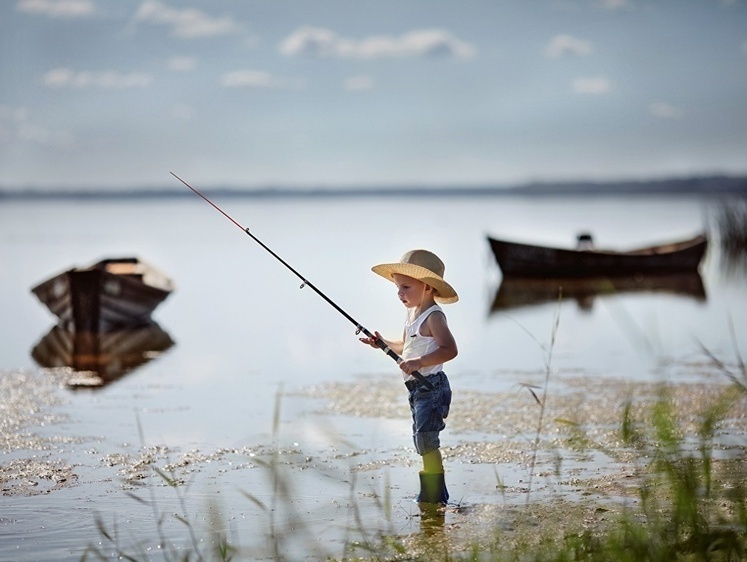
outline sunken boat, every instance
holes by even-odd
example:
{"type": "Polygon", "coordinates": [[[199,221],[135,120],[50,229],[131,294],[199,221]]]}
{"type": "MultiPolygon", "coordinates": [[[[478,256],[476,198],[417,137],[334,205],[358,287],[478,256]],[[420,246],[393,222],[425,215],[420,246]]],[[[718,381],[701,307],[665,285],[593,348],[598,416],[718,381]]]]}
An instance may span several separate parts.
{"type": "Polygon", "coordinates": [[[136,257],[104,259],[86,267],[76,267],[55,275],[32,288],[32,292],[59,320],[59,325],[72,332],[92,334],[112,332],[127,328],[148,325],[151,321],[151,314],[158,305],[165,300],[174,289],[173,281],[154,267],[136,257]]]}
{"type": "Polygon", "coordinates": [[[696,272],[707,248],[707,238],[701,234],[687,239],[648,246],[626,251],[616,251],[595,248],[588,234],[579,236],[579,246],[574,249],[566,249],[528,244],[498,239],[488,236],[490,247],[504,276],[531,278],[611,277],[645,275],[657,275],[692,272],[696,272]]]}

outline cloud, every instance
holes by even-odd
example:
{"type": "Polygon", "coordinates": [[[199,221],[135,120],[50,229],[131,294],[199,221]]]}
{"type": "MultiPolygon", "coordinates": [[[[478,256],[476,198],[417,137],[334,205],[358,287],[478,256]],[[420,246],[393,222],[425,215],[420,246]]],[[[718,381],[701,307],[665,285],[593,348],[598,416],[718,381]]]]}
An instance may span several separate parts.
{"type": "Polygon", "coordinates": [[[75,143],[73,138],[69,133],[51,131],[39,125],[30,123],[21,123],[18,128],[17,133],[19,140],[35,144],[61,146],[71,146],[75,143]]]}
{"type": "Polygon", "coordinates": [[[14,142],[19,141],[42,145],[69,146],[74,145],[74,137],[68,133],[51,131],[40,125],[33,123],[29,118],[29,113],[27,107],[16,107],[0,106],[0,142],[10,141],[14,142]]]}
{"type": "Polygon", "coordinates": [[[545,48],[545,55],[549,58],[555,59],[567,56],[585,56],[590,54],[593,50],[592,45],[587,41],[576,38],[569,35],[560,34],[553,37],[545,48]]]}
{"type": "Polygon", "coordinates": [[[224,74],[221,79],[221,85],[225,87],[234,88],[267,89],[298,89],[303,87],[303,83],[274,76],[267,72],[258,70],[243,69],[224,74]]]}
{"type": "Polygon", "coordinates": [[[14,108],[4,105],[0,105],[0,142],[4,142],[11,139],[11,129],[15,128],[14,124],[19,118],[19,112],[23,111],[22,109],[14,108]]]}
{"type": "Polygon", "coordinates": [[[192,57],[180,56],[176,56],[171,58],[168,62],[168,68],[173,71],[180,72],[186,72],[194,70],[196,67],[196,59],[192,57]]]}
{"type": "Polygon", "coordinates": [[[54,18],[68,18],[70,19],[91,16],[96,10],[94,3],[90,0],[20,0],[16,7],[17,11],[37,15],[41,15],[54,18]]]}
{"type": "Polygon", "coordinates": [[[286,56],[295,56],[302,55],[320,58],[351,58],[366,59],[389,58],[420,57],[471,58],[475,53],[475,48],[467,43],[460,40],[447,31],[434,29],[411,31],[399,37],[385,36],[372,36],[358,40],[341,37],[327,29],[305,26],[298,29],[280,43],[279,51],[286,56]]]}
{"type": "Polygon", "coordinates": [[[183,104],[176,104],[170,109],[171,116],[175,119],[183,121],[188,121],[193,118],[195,113],[194,109],[191,105],[183,104]]]}
{"type": "Polygon", "coordinates": [[[678,120],[684,117],[684,111],[676,106],[663,102],[655,102],[649,105],[648,110],[650,114],[659,119],[678,120]]]}
{"type": "Polygon", "coordinates": [[[157,0],[144,0],[138,9],[134,17],[135,21],[141,21],[155,25],[162,25],[170,27],[173,35],[188,39],[219,36],[237,33],[241,30],[241,26],[230,17],[214,18],[197,9],[181,9],[172,8],[157,0]]]}
{"type": "Polygon", "coordinates": [[[372,89],[375,83],[374,79],[370,76],[364,75],[359,75],[357,76],[351,76],[345,80],[344,85],[345,90],[352,91],[361,91],[368,90],[372,89]]]}
{"type": "Polygon", "coordinates": [[[153,81],[152,76],[146,73],[136,73],[124,74],[114,71],[93,72],[87,71],[76,72],[66,68],[57,68],[46,73],[43,77],[43,84],[49,88],[100,89],[121,89],[144,88],[149,87],[153,81]]]}
{"type": "Polygon", "coordinates": [[[632,6],[631,0],[601,0],[600,4],[603,9],[615,10],[628,8],[632,6]]]}
{"type": "Polygon", "coordinates": [[[572,84],[573,89],[576,93],[587,94],[592,94],[596,95],[609,93],[613,89],[611,81],[606,77],[600,76],[598,77],[587,77],[575,79],[572,84]]]}
{"type": "Polygon", "coordinates": [[[222,85],[228,87],[240,87],[263,88],[271,87],[274,81],[272,77],[269,73],[263,71],[249,70],[238,70],[223,75],[221,82],[222,85]]]}

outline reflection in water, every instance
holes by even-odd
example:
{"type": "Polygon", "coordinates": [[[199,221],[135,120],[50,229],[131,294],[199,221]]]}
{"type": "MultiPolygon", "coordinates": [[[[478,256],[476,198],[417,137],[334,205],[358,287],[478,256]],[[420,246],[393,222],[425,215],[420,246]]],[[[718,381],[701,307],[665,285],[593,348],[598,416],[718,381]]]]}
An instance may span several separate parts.
{"type": "Polygon", "coordinates": [[[430,503],[418,503],[421,517],[421,532],[425,538],[433,538],[443,532],[445,520],[445,515],[446,509],[442,505],[430,503]]]}
{"type": "Polygon", "coordinates": [[[595,297],[602,295],[630,293],[665,293],[690,297],[700,301],[706,301],[706,295],[701,276],[696,273],[649,276],[583,278],[561,279],[535,279],[504,277],[496,293],[490,309],[491,313],[528,306],[556,302],[560,299],[575,299],[580,309],[588,311],[592,309],[595,297]]]}
{"type": "Polygon", "coordinates": [[[144,326],[107,333],[74,333],[58,325],[52,328],[32,349],[31,354],[35,361],[42,367],[50,368],[61,367],[71,367],[78,376],[67,383],[72,387],[101,387],[118,379],[154,358],[174,345],[173,339],[157,324],[153,322],[144,326]]]}

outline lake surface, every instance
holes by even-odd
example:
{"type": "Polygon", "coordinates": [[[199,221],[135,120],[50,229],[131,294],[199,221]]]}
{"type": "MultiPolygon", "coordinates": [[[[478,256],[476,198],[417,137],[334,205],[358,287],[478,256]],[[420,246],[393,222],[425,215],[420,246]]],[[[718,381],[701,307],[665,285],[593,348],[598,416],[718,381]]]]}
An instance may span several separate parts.
{"type": "MultiPolygon", "coordinates": [[[[139,517],[143,508],[123,495],[121,467],[101,460],[160,447],[157,459],[162,464],[193,452],[203,464],[188,490],[196,514],[215,498],[224,501],[231,529],[249,519],[252,505],[244,498],[228,500],[228,491],[248,488],[268,505],[275,496],[259,470],[242,471],[249,451],[286,447],[298,462],[337,450],[346,460],[359,454],[374,464],[396,452],[411,459],[412,466],[391,466],[395,503],[415,494],[417,459],[412,451],[404,390],[401,419],[319,415],[322,401],[309,398],[303,390],[320,385],[363,381],[398,380],[397,366],[383,354],[358,343],[355,327],[258,245],[198,197],[153,200],[0,202],[0,335],[0,371],[5,378],[27,372],[31,380],[56,381],[54,373],[41,370],[31,352],[54,326],[54,318],[30,292],[31,287],[57,272],[106,257],[137,255],[173,278],[177,288],[153,316],[174,343],[162,353],[103,387],[91,389],[58,388],[60,403],[49,406],[64,422],[23,430],[58,439],[52,448],[2,450],[1,465],[30,459],[61,460],[74,466],[76,485],[23,496],[10,494],[0,499],[0,560],[74,560],[95,536],[94,514],[119,523],[125,541],[153,528],[152,517],[139,517]]],[[[592,231],[598,247],[625,249],[714,231],[712,216],[718,200],[693,197],[556,197],[534,198],[488,196],[430,198],[218,198],[214,201],[363,325],[392,338],[400,334],[404,313],[393,286],[369,271],[375,263],[395,261],[407,250],[422,246],[435,251],[446,264],[446,279],[459,291],[461,301],[445,309],[461,353],[447,368],[454,391],[504,392],[545,371],[555,315],[560,316],[550,362],[553,372],[629,381],[686,381],[697,373],[683,366],[704,360],[700,345],[731,362],[747,328],[747,275],[721,258],[717,243],[712,243],[700,269],[701,292],[662,290],[624,292],[495,310],[493,304],[502,281],[485,236],[571,248],[579,231],[592,231]]],[[[308,470],[296,479],[306,491],[298,495],[314,505],[337,501],[337,509],[308,507],[311,520],[323,523],[323,535],[349,519],[350,475],[324,475],[308,470]]],[[[168,510],[174,501],[169,490],[159,493],[160,504],[168,510]]],[[[446,430],[444,442],[457,442],[464,437],[446,430]]]]}

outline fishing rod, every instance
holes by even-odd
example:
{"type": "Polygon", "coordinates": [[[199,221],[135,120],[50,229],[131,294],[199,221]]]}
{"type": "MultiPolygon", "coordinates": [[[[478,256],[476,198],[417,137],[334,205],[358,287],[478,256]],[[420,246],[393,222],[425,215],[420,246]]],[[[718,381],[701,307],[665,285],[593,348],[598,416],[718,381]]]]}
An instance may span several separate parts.
{"type": "MultiPolygon", "coordinates": [[[[376,346],[378,347],[399,364],[404,360],[386,344],[381,338],[376,336],[358,322],[312,283],[308,280],[251,232],[249,228],[243,226],[209,199],[199,191],[174,173],[170,172],[174,177],[209,204],[213,207],[237,227],[249,236],[302,281],[300,288],[309,287],[338,312],[353,324],[356,328],[356,336],[362,332],[369,338],[374,338],[376,346]]],[[[429,389],[434,390],[433,386],[419,371],[415,371],[410,374],[429,389]]]]}

